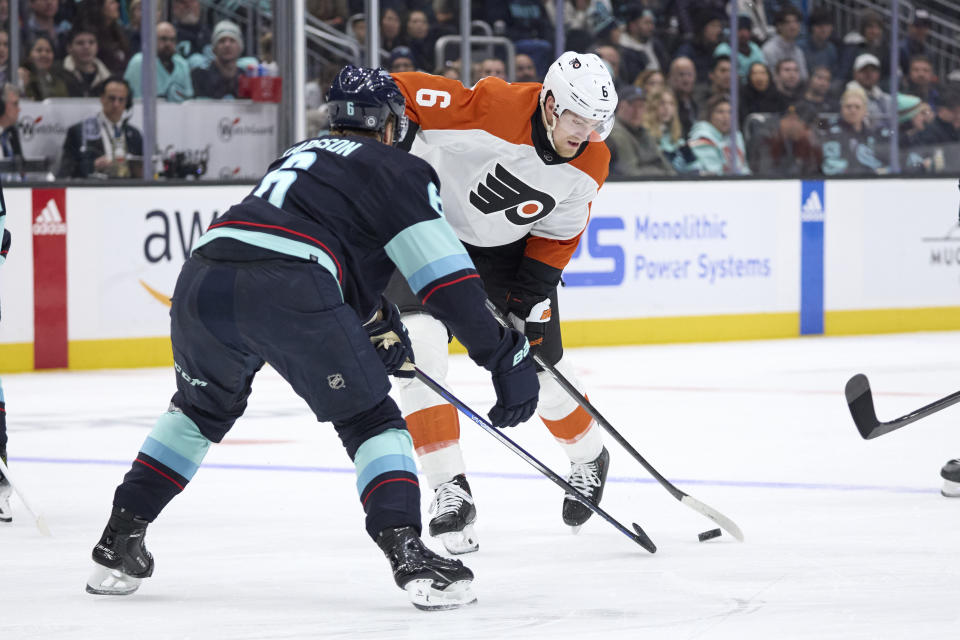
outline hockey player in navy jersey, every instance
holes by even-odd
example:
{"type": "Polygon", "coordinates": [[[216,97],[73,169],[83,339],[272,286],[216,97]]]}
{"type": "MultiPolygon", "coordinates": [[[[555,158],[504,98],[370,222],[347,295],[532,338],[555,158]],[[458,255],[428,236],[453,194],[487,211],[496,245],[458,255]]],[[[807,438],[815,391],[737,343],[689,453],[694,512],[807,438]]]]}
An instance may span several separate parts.
{"type": "MultiPolygon", "coordinates": [[[[6,212],[1,186],[0,188],[0,266],[5,262],[11,243],[11,234],[5,227],[6,212]]],[[[12,486],[0,471],[0,522],[12,522],[12,514],[9,503],[9,499],[12,492],[12,486]]],[[[0,384],[0,457],[6,465],[7,459],[7,453],[6,410],[2,384],[0,384]]]]}
{"type": "Polygon", "coordinates": [[[94,594],[130,594],[153,572],[154,560],[143,543],[147,526],[190,481],[212,443],[220,442],[245,409],[255,373],[268,362],[308,404],[319,420],[332,423],[356,468],[358,493],[366,515],[366,530],[388,558],[396,582],[419,608],[453,608],[476,601],[471,588],[473,573],[460,562],[435,555],[421,543],[420,492],[410,436],[396,403],[388,395],[389,375],[412,376],[412,348],[395,306],[385,303],[381,295],[393,270],[398,268],[424,305],[451,328],[476,363],[490,370],[498,401],[488,415],[496,427],[514,426],[534,414],[539,387],[526,338],[519,331],[501,329],[484,307],[485,295],[473,263],[444,218],[436,174],[426,162],[391,146],[406,127],[405,100],[392,79],[384,71],[346,67],[335,79],[328,96],[332,134],[298,143],[273,163],[261,181],[244,200],[213,221],[181,271],[172,300],[171,329],[177,388],[167,412],[160,417],[114,495],[112,515],[92,554],[96,567],[86,586],[94,594]]]}

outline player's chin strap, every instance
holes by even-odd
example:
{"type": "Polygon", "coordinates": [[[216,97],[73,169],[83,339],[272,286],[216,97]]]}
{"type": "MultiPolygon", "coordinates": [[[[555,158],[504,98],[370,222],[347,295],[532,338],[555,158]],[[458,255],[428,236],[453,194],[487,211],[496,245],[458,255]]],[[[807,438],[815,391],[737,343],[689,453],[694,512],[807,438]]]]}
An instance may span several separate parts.
{"type": "Polygon", "coordinates": [[[555,111],[553,112],[554,120],[552,124],[548,122],[547,113],[545,106],[545,98],[541,102],[541,107],[542,119],[546,132],[546,138],[555,152],[559,153],[559,151],[556,147],[554,140],[553,133],[555,129],[557,121],[559,117],[555,111]]]}

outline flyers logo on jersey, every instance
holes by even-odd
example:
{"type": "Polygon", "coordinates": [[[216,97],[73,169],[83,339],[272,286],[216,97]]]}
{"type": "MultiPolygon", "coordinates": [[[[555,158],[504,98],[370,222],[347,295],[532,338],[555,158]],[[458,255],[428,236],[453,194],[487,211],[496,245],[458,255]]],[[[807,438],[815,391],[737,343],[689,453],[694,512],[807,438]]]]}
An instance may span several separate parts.
{"type": "Polygon", "coordinates": [[[556,206],[556,200],[546,193],[530,187],[505,169],[501,164],[497,163],[493,173],[488,174],[483,182],[477,185],[476,190],[470,192],[470,203],[484,214],[504,212],[507,220],[516,225],[522,226],[531,224],[547,216],[556,206]]]}

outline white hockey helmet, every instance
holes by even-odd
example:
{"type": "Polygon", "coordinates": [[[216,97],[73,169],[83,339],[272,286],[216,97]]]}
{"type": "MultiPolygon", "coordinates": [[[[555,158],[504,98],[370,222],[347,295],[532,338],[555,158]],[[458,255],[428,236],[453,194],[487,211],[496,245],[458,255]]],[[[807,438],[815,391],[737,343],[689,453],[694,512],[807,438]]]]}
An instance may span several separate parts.
{"type": "Polygon", "coordinates": [[[601,140],[605,139],[612,129],[618,100],[613,80],[605,63],[596,54],[583,54],[567,50],[550,67],[544,79],[540,97],[541,108],[543,108],[548,94],[553,95],[555,102],[554,110],[558,118],[564,111],[569,110],[585,118],[603,122],[595,130],[601,140]]]}

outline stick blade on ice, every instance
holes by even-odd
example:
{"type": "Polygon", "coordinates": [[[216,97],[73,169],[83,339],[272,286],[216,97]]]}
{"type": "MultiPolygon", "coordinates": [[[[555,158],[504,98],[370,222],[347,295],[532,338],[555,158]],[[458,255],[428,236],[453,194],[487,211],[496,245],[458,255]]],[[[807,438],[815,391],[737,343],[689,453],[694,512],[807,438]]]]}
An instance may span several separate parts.
{"type": "Polygon", "coordinates": [[[869,439],[881,434],[876,432],[876,428],[879,424],[876,414],[868,379],[864,374],[855,374],[847,383],[845,389],[846,400],[853,420],[862,438],[869,439]]]}

